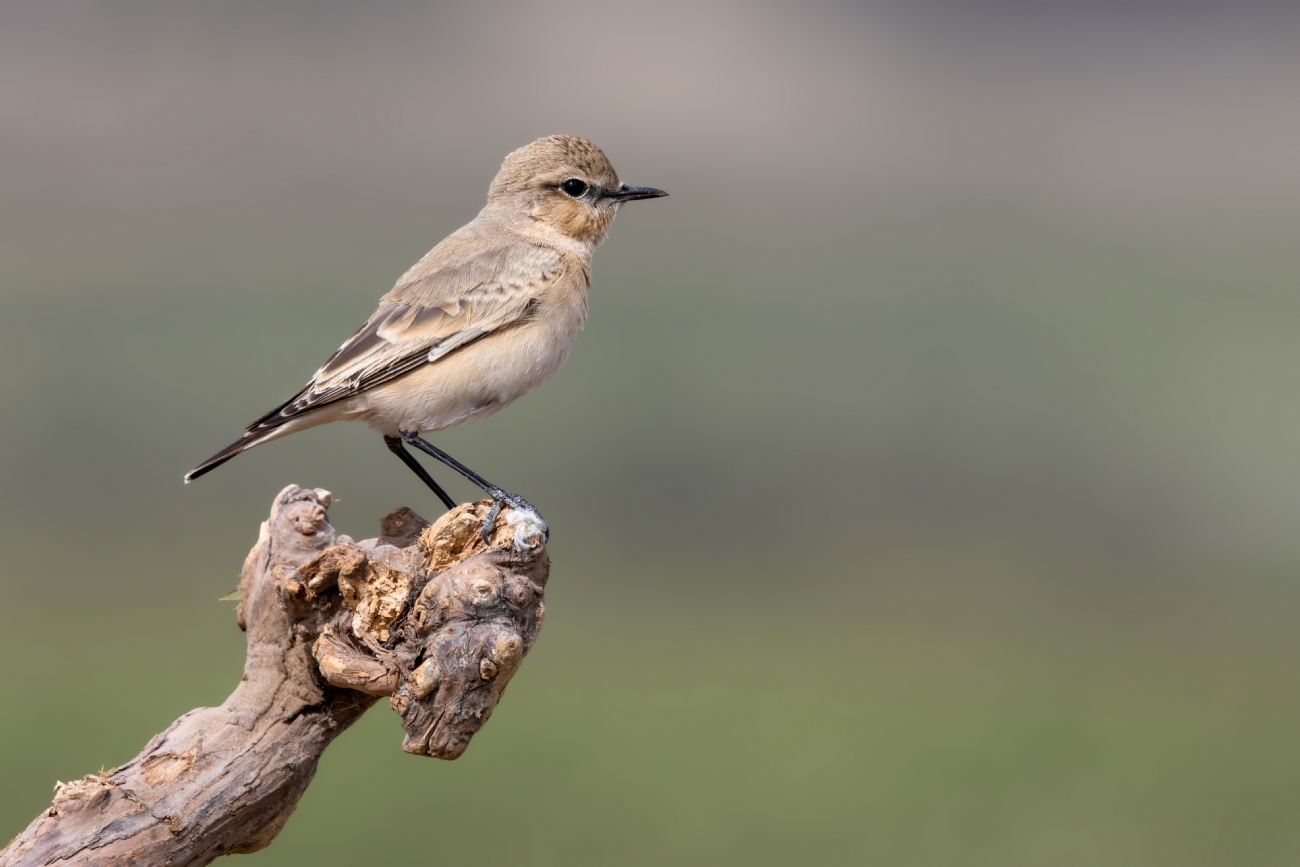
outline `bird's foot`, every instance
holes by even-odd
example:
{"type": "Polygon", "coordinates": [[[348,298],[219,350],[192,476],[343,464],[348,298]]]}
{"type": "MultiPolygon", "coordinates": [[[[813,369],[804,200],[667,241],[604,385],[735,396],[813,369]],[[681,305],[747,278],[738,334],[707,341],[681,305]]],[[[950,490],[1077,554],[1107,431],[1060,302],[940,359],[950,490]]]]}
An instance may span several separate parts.
{"type": "Polygon", "coordinates": [[[491,541],[491,531],[503,507],[508,505],[514,510],[530,517],[540,530],[545,540],[549,541],[549,526],[534,506],[522,497],[494,487],[487,491],[492,498],[493,504],[481,530],[482,537],[486,543],[491,541]]]}

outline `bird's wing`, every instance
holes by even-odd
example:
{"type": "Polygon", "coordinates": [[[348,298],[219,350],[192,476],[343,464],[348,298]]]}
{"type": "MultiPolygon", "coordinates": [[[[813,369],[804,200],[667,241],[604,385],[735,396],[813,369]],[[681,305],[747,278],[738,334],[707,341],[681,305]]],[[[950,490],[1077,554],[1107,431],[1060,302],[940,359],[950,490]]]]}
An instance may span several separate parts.
{"type": "Polygon", "coordinates": [[[436,255],[437,249],[409,271],[383,299],[374,316],[336,351],[297,395],[250,426],[249,432],[275,427],[303,413],[380,385],[445,355],[485,335],[525,318],[539,293],[563,274],[564,260],[557,250],[521,241],[479,249],[463,255],[436,255]]]}

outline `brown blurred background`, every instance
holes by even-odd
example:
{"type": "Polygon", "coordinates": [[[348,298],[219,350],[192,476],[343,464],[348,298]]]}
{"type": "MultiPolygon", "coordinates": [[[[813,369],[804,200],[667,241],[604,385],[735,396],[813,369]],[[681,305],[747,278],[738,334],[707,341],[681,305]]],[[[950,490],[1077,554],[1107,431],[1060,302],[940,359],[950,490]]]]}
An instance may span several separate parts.
{"type": "Polygon", "coordinates": [[[1300,518],[1300,18],[1265,6],[1220,3],[538,4],[5,2],[0,19],[0,840],[15,834],[50,801],[52,784],[126,761],[181,712],[224,700],[240,674],[244,648],[226,594],[275,492],[289,482],[332,489],[339,531],[363,538],[396,505],[437,517],[438,504],[363,427],[329,426],[262,447],[188,487],[181,475],[299,387],[413,261],[476,213],[503,155],[538,136],[564,131],[596,140],[628,182],[667,188],[672,197],[627,208],[595,260],[589,327],[558,378],[504,413],[436,439],[455,456],[540,506],[554,528],[547,626],[504,704],[458,763],[402,755],[398,719],[382,705],[336,743],[283,836],[252,863],[1143,865],[1293,864],[1299,862],[1300,518]]]}

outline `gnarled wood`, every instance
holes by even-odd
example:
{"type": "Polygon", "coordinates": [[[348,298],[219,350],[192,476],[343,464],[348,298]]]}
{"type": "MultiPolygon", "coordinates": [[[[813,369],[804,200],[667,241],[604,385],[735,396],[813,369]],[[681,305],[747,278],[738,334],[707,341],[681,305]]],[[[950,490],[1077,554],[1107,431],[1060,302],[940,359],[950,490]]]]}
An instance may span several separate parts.
{"type": "Polygon", "coordinates": [[[491,503],[461,505],[431,526],[406,508],[385,517],[379,538],[358,543],[337,534],[327,521],[330,493],[289,486],[278,495],[243,568],[238,621],[248,634],[248,653],[242,682],[221,707],[193,709],[153,739],[134,760],[108,773],[57,786],[53,805],[0,853],[0,866],[67,864],[124,865],[153,864],[204,865],[221,855],[257,851],[270,843],[293,812],[327,745],[383,695],[403,717],[406,751],[449,759],[458,757],[488,718],[540,629],[549,563],[537,525],[526,514],[508,511],[498,518],[489,544],[478,533],[491,503]]]}

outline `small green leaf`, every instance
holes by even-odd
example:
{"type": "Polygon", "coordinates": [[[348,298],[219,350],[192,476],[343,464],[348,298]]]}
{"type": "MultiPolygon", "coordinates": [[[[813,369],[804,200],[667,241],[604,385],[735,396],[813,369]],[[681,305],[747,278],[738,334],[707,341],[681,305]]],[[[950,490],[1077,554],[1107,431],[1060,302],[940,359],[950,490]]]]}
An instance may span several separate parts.
{"type": "Polygon", "coordinates": [[[237,588],[218,600],[224,602],[231,601],[237,601],[242,600],[244,594],[243,590],[237,588]]]}

